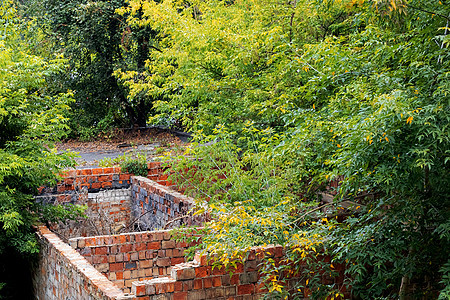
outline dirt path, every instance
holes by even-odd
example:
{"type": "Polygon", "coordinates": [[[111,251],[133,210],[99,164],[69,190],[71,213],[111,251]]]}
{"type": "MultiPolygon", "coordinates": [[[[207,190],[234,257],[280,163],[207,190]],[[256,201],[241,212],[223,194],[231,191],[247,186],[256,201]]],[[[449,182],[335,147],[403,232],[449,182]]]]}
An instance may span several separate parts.
{"type": "Polygon", "coordinates": [[[76,158],[77,168],[87,168],[99,165],[100,161],[108,158],[112,160],[122,155],[127,154],[131,155],[139,153],[144,154],[149,158],[157,156],[169,151],[181,151],[186,144],[188,135],[181,133],[171,133],[166,130],[157,128],[151,128],[149,129],[142,129],[126,131],[117,131],[106,137],[101,137],[93,141],[86,142],[77,140],[68,140],[57,144],[58,151],[62,152],[67,151],[71,151],[77,153],[79,157],[76,158]]]}

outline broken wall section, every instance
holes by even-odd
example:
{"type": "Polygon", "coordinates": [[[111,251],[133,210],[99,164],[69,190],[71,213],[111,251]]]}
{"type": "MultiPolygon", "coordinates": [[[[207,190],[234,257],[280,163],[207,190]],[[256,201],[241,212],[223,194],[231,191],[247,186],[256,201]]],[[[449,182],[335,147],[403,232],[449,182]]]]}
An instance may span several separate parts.
{"type": "Polygon", "coordinates": [[[126,292],[131,292],[132,281],[147,280],[171,275],[171,270],[174,265],[186,262],[185,255],[185,251],[189,246],[193,246],[195,242],[190,243],[182,242],[176,240],[169,231],[152,231],[148,232],[126,233],[118,235],[75,238],[69,241],[70,245],[100,272],[118,287],[122,289],[126,292]]]}
{"type": "Polygon", "coordinates": [[[100,273],[84,258],[71,247],[44,226],[42,226],[37,229],[38,240],[41,246],[38,260],[32,271],[33,285],[35,298],[39,300],[82,299],[122,300],[135,298],[131,296],[128,296],[121,290],[100,273]]]}
{"type": "Polygon", "coordinates": [[[191,210],[195,204],[194,199],[177,192],[174,190],[143,177],[132,177],[131,190],[131,210],[135,227],[140,230],[148,230],[165,229],[174,227],[189,226],[201,226],[205,219],[205,215],[195,215],[191,210]]]}

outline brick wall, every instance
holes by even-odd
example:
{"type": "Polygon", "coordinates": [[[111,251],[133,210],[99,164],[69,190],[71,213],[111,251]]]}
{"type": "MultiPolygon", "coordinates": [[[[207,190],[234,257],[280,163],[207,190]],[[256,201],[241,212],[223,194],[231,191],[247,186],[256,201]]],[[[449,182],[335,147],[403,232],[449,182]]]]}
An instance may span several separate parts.
{"type": "Polygon", "coordinates": [[[39,259],[33,269],[33,283],[35,298],[39,300],[80,299],[115,299],[119,300],[132,299],[136,299],[132,296],[128,296],[91,265],[81,255],[68,245],[62,241],[53,233],[44,226],[38,228],[38,236],[41,248],[39,259]]]}
{"type": "MultiPolygon", "coordinates": [[[[62,179],[55,187],[41,187],[38,200],[50,203],[76,203],[80,194],[83,194],[83,189],[87,189],[88,192],[93,193],[103,190],[129,188],[131,184],[131,174],[122,171],[120,167],[110,167],[100,168],[90,168],[74,170],[66,170],[61,175],[62,179]]],[[[165,169],[160,162],[151,162],[147,164],[148,170],[147,178],[165,186],[170,186],[173,184],[167,180],[167,175],[163,174],[165,169]]]]}
{"type": "MultiPolygon", "coordinates": [[[[71,238],[75,237],[114,234],[118,233],[126,229],[130,222],[131,210],[130,202],[131,196],[131,191],[128,187],[127,189],[113,189],[100,191],[96,193],[86,193],[86,197],[79,198],[77,204],[87,205],[87,209],[85,212],[87,218],[79,218],[76,220],[69,220],[63,223],[57,223],[51,224],[50,229],[55,232],[66,241],[71,238]]],[[[84,188],[83,190],[87,192],[84,188]]]]}
{"type": "Polygon", "coordinates": [[[169,231],[154,231],[152,232],[146,232],[128,233],[116,235],[88,237],[76,238],[69,240],[70,245],[75,249],[100,272],[110,279],[117,287],[121,288],[126,292],[130,292],[133,281],[140,280],[145,280],[170,275],[172,266],[185,261],[185,249],[189,246],[184,242],[177,242],[172,236],[169,231]]]}
{"type": "Polygon", "coordinates": [[[143,177],[132,177],[131,208],[133,218],[137,219],[136,223],[141,228],[145,230],[163,229],[170,222],[170,227],[179,227],[183,225],[189,226],[202,224],[205,216],[199,215],[194,216],[193,213],[189,213],[190,209],[194,206],[194,199],[183,195],[165,186],[159,184],[153,181],[143,177]]]}

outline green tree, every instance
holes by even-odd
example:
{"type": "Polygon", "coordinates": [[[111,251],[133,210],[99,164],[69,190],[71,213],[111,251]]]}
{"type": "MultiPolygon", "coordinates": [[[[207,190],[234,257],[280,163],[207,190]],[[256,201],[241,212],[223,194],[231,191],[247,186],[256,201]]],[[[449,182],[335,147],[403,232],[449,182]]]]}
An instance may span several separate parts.
{"type": "MultiPolygon", "coordinates": [[[[58,220],[77,215],[81,210],[74,206],[54,206],[36,202],[33,197],[38,193],[38,188],[45,185],[54,185],[57,181],[57,174],[64,168],[73,165],[73,158],[67,154],[58,154],[52,143],[63,136],[67,130],[67,112],[72,101],[72,93],[54,93],[46,87],[46,78],[62,70],[65,61],[59,58],[48,61],[31,53],[26,42],[30,35],[26,30],[30,24],[19,18],[13,1],[4,1],[0,8],[0,201],[0,254],[3,256],[12,251],[28,256],[40,250],[32,226],[49,220],[58,220]]],[[[3,267],[2,263],[2,279],[5,277],[3,267]]]]}
{"type": "Polygon", "coordinates": [[[121,72],[134,71],[132,78],[138,82],[144,69],[149,50],[153,46],[156,33],[149,27],[137,27],[126,24],[125,17],[116,13],[116,9],[127,5],[125,0],[104,1],[96,1],[74,0],[64,2],[51,0],[44,1],[25,1],[24,11],[36,17],[39,25],[44,31],[46,35],[53,43],[53,51],[64,54],[69,62],[66,69],[57,76],[54,80],[65,89],[69,88],[74,91],[73,116],[71,122],[73,128],[77,131],[81,131],[93,128],[104,130],[112,126],[132,126],[136,124],[145,127],[148,115],[152,109],[153,98],[143,93],[130,95],[128,88],[114,73],[121,72]]]}
{"type": "MultiPolygon", "coordinates": [[[[450,147],[449,126],[450,112],[448,3],[441,1],[299,1],[287,2],[242,0],[233,2],[209,1],[182,3],[176,1],[148,2],[131,1],[128,11],[133,16],[133,7],[141,7],[144,15],[129,18],[129,22],[152,26],[165,35],[162,51],[151,51],[154,64],[149,66],[148,90],[170,94],[170,100],[157,103],[160,111],[183,119],[186,125],[198,131],[199,145],[189,151],[196,159],[180,159],[175,165],[174,180],[198,197],[199,207],[208,211],[214,217],[207,225],[202,247],[209,252],[223,254],[224,262],[241,250],[262,243],[280,243],[293,251],[288,252],[293,261],[308,260],[307,283],[295,290],[301,295],[307,286],[318,300],[341,293],[342,286],[320,284],[318,270],[332,270],[334,263],[346,263],[347,286],[351,286],[354,296],[363,299],[386,298],[436,298],[439,290],[442,300],[449,296],[449,179],[450,147]],[[331,262],[326,265],[316,263],[320,253],[331,255],[331,262]]],[[[269,273],[280,275],[270,288],[273,294],[286,295],[278,283],[283,273],[273,265],[269,273]]]]}

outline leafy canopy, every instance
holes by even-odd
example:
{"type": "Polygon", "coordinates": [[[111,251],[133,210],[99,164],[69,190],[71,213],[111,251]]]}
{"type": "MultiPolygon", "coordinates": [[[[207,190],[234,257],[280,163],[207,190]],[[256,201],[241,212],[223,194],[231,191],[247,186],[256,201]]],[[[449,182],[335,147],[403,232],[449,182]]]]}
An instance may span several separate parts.
{"type": "Polygon", "coordinates": [[[448,3],[441,1],[292,1],[283,3],[269,0],[207,1],[182,2],[168,0],[159,2],[132,1],[123,11],[130,14],[128,23],[152,26],[160,32],[162,51],[150,51],[152,61],[148,63],[147,91],[169,95],[169,100],[156,103],[160,112],[181,120],[197,134],[199,143],[189,150],[190,159],[179,158],[173,179],[197,197],[199,208],[210,213],[213,218],[207,225],[202,247],[211,253],[222,254],[223,263],[251,246],[275,242],[287,247],[289,258],[297,263],[290,268],[300,268],[302,260],[308,262],[307,268],[296,270],[304,273],[306,280],[290,291],[282,289],[284,269],[270,265],[270,290],[275,295],[302,296],[306,286],[316,299],[343,294],[343,285],[351,288],[354,295],[363,299],[405,297],[437,297],[438,290],[442,299],[449,296],[449,168],[450,158],[449,135],[450,104],[448,3]],[[346,280],[341,284],[321,284],[319,270],[332,270],[335,263],[346,263],[346,280]],[[331,263],[319,262],[322,254],[331,256],[331,263]]]}
{"type": "Polygon", "coordinates": [[[48,206],[36,202],[33,197],[42,185],[56,185],[57,175],[60,170],[73,164],[71,156],[67,154],[58,154],[52,143],[64,136],[68,128],[66,124],[69,105],[73,100],[70,92],[56,93],[46,87],[46,79],[53,74],[61,71],[65,61],[58,57],[50,60],[32,54],[26,43],[30,33],[26,30],[29,25],[25,20],[18,18],[15,4],[11,1],[4,1],[0,9],[0,148],[0,253],[11,248],[23,254],[30,254],[39,251],[32,227],[37,222],[62,219],[79,213],[80,209],[76,207],[48,206]]]}

